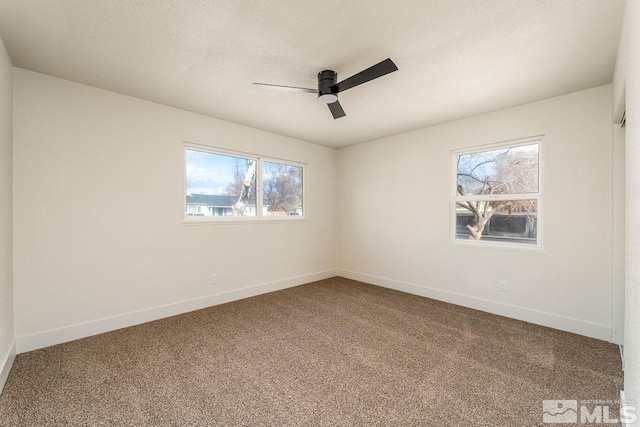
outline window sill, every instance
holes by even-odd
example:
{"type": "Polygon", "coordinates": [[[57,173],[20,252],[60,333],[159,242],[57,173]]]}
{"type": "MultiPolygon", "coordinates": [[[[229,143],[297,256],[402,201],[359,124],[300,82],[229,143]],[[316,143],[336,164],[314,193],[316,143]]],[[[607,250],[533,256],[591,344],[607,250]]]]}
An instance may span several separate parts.
{"type": "Polygon", "coordinates": [[[469,248],[475,248],[485,250],[491,249],[508,251],[513,252],[521,252],[542,254],[545,253],[544,247],[541,245],[531,245],[515,244],[495,242],[469,241],[461,239],[452,239],[450,243],[455,246],[469,248]]]}
{"type": "Polygon", "coordinates": [[[274,217],[268,218],[264,218],[230,217],[232,218],[216,217],[219,218],[225,218],[223,219],[209,219],[205,217],[204,219],[182,219],[182,225],[192,226],[205,225],[232,225],[247,224],[284,223],[307,222],[310,220],[306,217],[301,217],[293,218],[289,217],[283,218],[274,217]]]}

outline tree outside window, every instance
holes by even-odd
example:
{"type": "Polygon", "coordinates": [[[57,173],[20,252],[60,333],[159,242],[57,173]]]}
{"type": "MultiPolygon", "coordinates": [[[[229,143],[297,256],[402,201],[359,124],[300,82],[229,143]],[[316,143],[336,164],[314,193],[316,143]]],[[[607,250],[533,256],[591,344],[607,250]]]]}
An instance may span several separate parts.
{"type": "Polygon", "coordinates": [[[268,214],[271,216],[280,216],[302,215],[303,187],[303,167],[287,164],[265,161],[263,164],[263,195],[264,201],[268,206],[268,214]]]}
{"type": "Polygon", "coordinates": [[[456,185],[453,200],[455,216],[455,239],[503,243],[533,245],[539,246],[538,235],[538,212],[540,204],[540,183],[539,152],[540,140],[509,144],[498,148],[453,154],[454,160],[456,185]]]}

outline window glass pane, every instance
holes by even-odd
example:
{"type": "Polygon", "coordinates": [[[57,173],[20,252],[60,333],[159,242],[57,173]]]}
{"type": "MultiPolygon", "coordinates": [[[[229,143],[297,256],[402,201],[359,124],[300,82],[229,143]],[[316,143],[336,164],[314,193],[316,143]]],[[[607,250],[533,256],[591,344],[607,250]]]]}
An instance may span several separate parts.
{"type": "Polygon", "coordinates": [[[536,200],[517,200],[503,201],[484,201],[456,202],[456,227],[455,238],[476,241],[513,243],[537,245],[537,214],[538,208],[536,200]]]}
{"type": "Polygon", "coordinates": [[[510,194],[518,194],[537,193],[539,189],[539,166],[538,143],[524,146],[509,147],[497,150],[476,152],[457,156],[457,195],[510,194]]]}
{"type": "Polygon", "coordinates": [[[186,149],[186,216],[256,216],[256,200],[255,193],[257,160],[186,149]]]}
{"type": "Polygon", "coordinates": [[[263,194],[264,204],[263,211],[266,216],[303,216],[303,168],[299,166],[263,161],[263,194]]]}

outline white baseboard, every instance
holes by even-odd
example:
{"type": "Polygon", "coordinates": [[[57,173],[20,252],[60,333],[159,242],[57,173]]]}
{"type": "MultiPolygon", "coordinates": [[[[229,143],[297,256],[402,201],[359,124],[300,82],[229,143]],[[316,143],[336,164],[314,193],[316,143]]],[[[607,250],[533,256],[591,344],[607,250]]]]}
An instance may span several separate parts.
{"type": "Polygon", "coordinates": [[[325,271],[291,278],[269,283],[261,284],[193,299],[110,317],[41,332],[24,336],[16,337],[16,348],[18,354],[43,348],[115,330],[185,313],[254,296],[333,277],[337,275],[336,270],[325,271]]]}
{"type": "Polygon", "coordinates": [[[14,340],[11,345],[7,352],[4,356],[0,362],[0,394],[1,396],[5,384],[7,380],[11,369],[16,356],[16,341],[14,340]]]}
{"type": "Polygon", "coordinates": [[[337,269],[338,276],[400,291],[450,303],[499,315],[540,325],[607,341],[611,340],[611,330],[610,326],[590,322],[517,306],[431,288],[414,284],[342,269],[337,269]]]}

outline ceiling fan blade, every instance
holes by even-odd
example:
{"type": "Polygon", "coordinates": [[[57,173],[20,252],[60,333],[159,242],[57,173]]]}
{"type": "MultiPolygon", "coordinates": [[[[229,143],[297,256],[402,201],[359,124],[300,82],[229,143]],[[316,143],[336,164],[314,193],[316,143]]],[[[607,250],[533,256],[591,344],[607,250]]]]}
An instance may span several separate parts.
{"type": "Polygon", "coordinates": [[[317,94],[319,92],[315,89],[303,88],[298,87],[278,85],[261,83],[255,83],[254,81],[253,86],[265,89],[278,90],[297,92],[301,92],[317,94]]]}
{"type": "Polygon", "coordinates": [[[387,59],[360,72],[330,87],[334,93],[338,93],[380,77],[398,70],[398,69],[391,59],[387,58],[387,59]]]}
{"type": "Polygon", "coordinates": [[[327,104],[335,120],[336,119],[346,116],[346,114],[342,108],[338,100],[334,102],[329,104],[327,104]]]}

